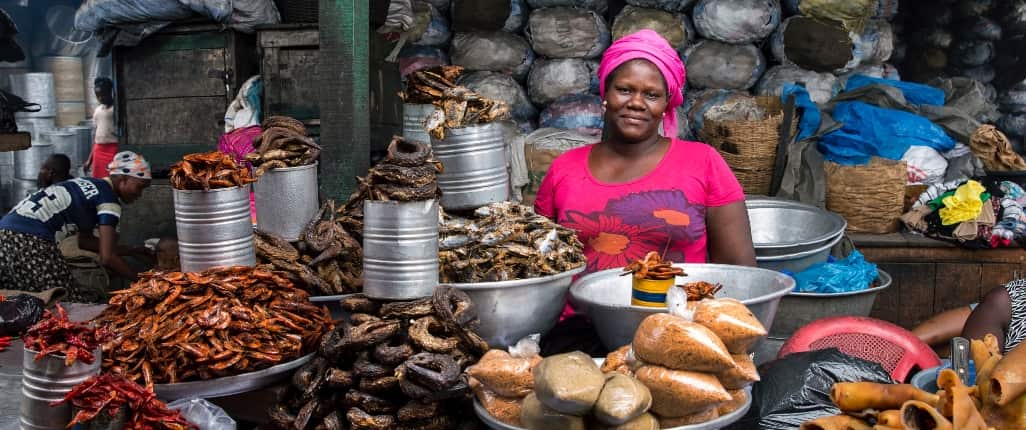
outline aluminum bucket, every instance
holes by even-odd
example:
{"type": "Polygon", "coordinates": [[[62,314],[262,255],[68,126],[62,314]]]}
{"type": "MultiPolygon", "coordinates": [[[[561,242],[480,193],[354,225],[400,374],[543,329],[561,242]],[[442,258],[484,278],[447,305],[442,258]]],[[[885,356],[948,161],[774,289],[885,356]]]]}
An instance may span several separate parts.
{"type": "MultiPolygon", "coordinates": [[[[579,279],[570,287],[571,300],[590,317],[603,344],[611,350],[631,343],[637,328],[643,319],[652,314],[666,312],[666,308],[653,308],[631,305],[631,278],[622,276],[622,269],[611,269],[593,273],[579,279]]],[[[724,288],[717,296],[738,299],[747,306],[767,330],[772,330],[780,298],[794,290],[796,280],[784,274],[759,268],[712,264],[674,264],[686,271],[687,277],[677,277],[677,284],[700,281],[724,284],[724,288]]]]}
{"type": "Polygon", "coordinates": [[[307,223],[315,216],[318,210],[317,163],[310,165],[269,170],[258,178],[254,186],[257,227],[290,241],[298,240],[307,223]]]}
{"type": "Polygon", "coordinates": [[[91,152],[93,143],[93,128],[89,126],[78,125],[62,128],[61,130],[74,133],[76,138],[75,151],[79,162],[76,167],[83,165],[88,158],[91,152]]]}
{"type": "Polygon", "coordinates": [[[94,351],[95,359],[91,365],[78,360],[70,367],[64,365],[64,356],[47,356],[35,361],[36,352],[23,348],[22,397],[20,408],[20,420],[21,428],[27,430],[63,430],[71,418],[72,405],[68,404],[52,407],[51,402],[61,400],[75,386],[83,382],[90,377],[99,374],[102,360],[100,348],[94,351]]]}
{"type": "Polygon", "coordinates": [[[365,200],[364,204],[363,261],[363,293],[371,298],[396,300],[413,299],[430,296],[438,283],[438,240],[439,212],[438,201],[433,199],[426,201],[405,202],[365,200]]]}
{"type": "Polygon", "coordinates": [[[408,103],[403,105],[403,137],[427,143],[431,143],[431,138],[424,126],[425,120],[431,113],[439,108],[431,104],[410,104],[408,103]]]}
{"type": "Polygon", "coordinates": [[[762,197],[746,199],[746,203],[753,241],[757,256],[789,255],[820,248],[843,233],[847,223],[840,215],[809,205],[787,200],[762,197]]]}
{"type": "Polygon", "coordinates": [[[15,114],[15,118],[37,118],[41,117],[52,118],[56,116],[57,110],[53,75],[49,73],[28,73],[19,75],[13,75],[9,76],[11,92],[30,103],[36,103],[40,105],[40,112],[19,112],[15,114]]]}
{"type": "Polygon", "coordinates": [[[786,255],[764,256],[756,256],[757,267],[778,271],[788,271],[792,273],[798,273],[817,263],[826,262],[834,245],[835,245],[843,239],[843,234],[840,234],[833,239],[817,248],[786,255]]]}
{"type": "Polygon", "coordinates": [[[14,167],[15,165],[14,177],[21,179],[30,179],[34,180],[38,177],[39,169],[47,158],[54,153],[54,146],[47,140],[42,139],[34,141],[29,149],[14,152],[14,167]]]}
{"type": "Polygon", "coordinates": [[[585,266],[570,271],[539,278],[492,282],[456,284],[448,284],[467,293],[477,309],[481,322],[479,328],[475,331],[487,341],[491,347],[505,349],[528,335],[535,333],[545,334],[555,326],[563,309],[573,276],[583,271],[585,266]]]}
{"type": "Polygon", "coordinates": [[[503,129],[498,122],[457,129],[446,129],[446,138],[442,140],[431,139],[434,156],[444,165],[444,172],[438,175],[438,184],[442,191],[441,204],[447,210],[457,210],[474,209],[495,202],[507,201],[510,196],[510,179],[507,166],[506,145],[503,136],[503,129]]]}
{"type": "Polygon", "coordinates": [[[43,140],[50,143],[53,154],[63,154],[69,157],[71,164],[73,170],[84,163],[85,159],[80,158],[79,146],[79,138],[77,134],[71,131],[59,130],[53,130],[40,133],[43,140]]]}
{"type": "Polygon", "coordinates": [[[182,272],[199,272],[209,268],[221,266],[252,266],[256,264],[249,198],[249,186],[209,190],[173,190],[173,202],[181,266],[182,272]]]}
{"type": "Polygon", "coordinates": [[[33,140],[39,139],[40,137],[39,133],[55,130],[56,128],[55,118],[51,117],[27,117],[23,118],[17,118],[16,123],[19,131],[28,132],[31,134],[33,140]]]}

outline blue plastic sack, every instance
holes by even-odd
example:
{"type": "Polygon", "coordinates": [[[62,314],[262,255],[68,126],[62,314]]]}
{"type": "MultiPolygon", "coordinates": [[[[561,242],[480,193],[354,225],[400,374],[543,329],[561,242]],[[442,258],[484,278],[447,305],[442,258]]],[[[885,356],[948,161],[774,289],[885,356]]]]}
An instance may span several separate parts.
{"type": "Polygon", "coordinates": [[[942,153],[952,149],[956,143],[944,130],[927,119],[918,115],[899,110],[882,108],[862,102],[841,102],[835,106],[833,117],[836,122],[843,124],[841,128],[823,136],[818,147],[827,160],[846,165],[860,165],[868,163],[872,156],[882,157],[898,161],[912,145],[930,147],[942,153]]]}
{"type": "Polygon", "coordinates": [[[927,85],[881,78],[876,78],[857,74],[848,78],[845,89],[845,91],[849,91],[866,86],[876,84],[880,84],[890,86],[901,90],[907,101],[912,104],[917,105],[925,104],[929,105],[942,106],[945,104],[945,93],[941,90],[927,85]]]}
{"type": "Polygon", "coordinates": [[[818,263],[793,276],[797,280],[796,292],[811,293],[842,293],[865,290],[878,278],[878,271],[876,265],[866,261],[864,257],[859,251],[855,250],[846,258],[833,262],[818,263]]]}
{"type": "Polygon", "coordinates": [[[782,104],[786,105],[788,99],[792,94],[795,95],[795,107],[801,114],[798,126],[798,133],[796,141],[801,141],[816,133],[821,123],[821,115],[818,106],[813,102],[807,90],[803,87],[792,83],[793,84],[785,84],[781,96],[782,104]]]}

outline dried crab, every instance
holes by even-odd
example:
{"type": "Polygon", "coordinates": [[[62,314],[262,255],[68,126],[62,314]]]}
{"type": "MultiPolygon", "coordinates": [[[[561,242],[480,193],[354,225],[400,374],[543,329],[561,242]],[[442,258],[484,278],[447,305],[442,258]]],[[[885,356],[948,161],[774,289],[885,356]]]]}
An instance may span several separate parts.
{"type": "Polygon", "coordinates": [[[441,140],[445,135],[445,129],[463,128],[471,125],[486,123],[509,117],[509,108],[503,102],[486,98],[464,87],[456,85],[455,81],[464,70],[460,66],[438,66],[417,71],[407,77],[406,90],[400,93],[400,97],[407,103],[432,104],[440,108],[427,117],[424,125],[433,138],[441,140]]]}
{"type": "Polygon", "coordinates": [[[254,175],[258,177],[270,169],[292,167],[312,164],[317,160],[322,148],[309,137],[303,124],[294,118],[282,116],[271,116],[262,123],[263,132],[260,137],[254,140],[254,152],[246,154],[246,160],[258,167],[254,175]]]}
{"type": "Polygon", "coordinates": [[[673,267],[673,263],[667,260],[665,262],[659,252],[651,251],[645,255],[643,259],[634,261],[624,268],[622,276],[633,274],[634,278],[638,279],[657,280],[668,280],[673,279],[678,276],[687,276],[682,268],[673,267]]]}
{"type": "Polygon", "coordinates": [[[237,165],[230,155],[214,151],[216,152],[189,154],[183,157],[183,160],[172,165],[170,171],[170,182],[175,189],[186,190],[205,190],[243,186],[255,182],[247,168],[237,165]]]}

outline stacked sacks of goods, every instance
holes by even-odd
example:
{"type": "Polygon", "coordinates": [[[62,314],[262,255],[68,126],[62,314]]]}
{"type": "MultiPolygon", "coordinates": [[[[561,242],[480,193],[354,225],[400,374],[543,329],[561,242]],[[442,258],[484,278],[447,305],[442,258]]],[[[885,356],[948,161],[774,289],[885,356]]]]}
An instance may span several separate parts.
{"type": "Polygon", "coordinates": [[[688,72],[689,87],[696,88],[747,90],[753,87],[766,69],[766,61],[761,51],[756,45],[771,34],[780,22],[781,8],[778,0],[700,0],[695,4],[692,14],[695,30],[702,38],[685,52],[685,62],[688,72]]]}
{"type": "Polygon", "coordinates": [[[449,4],[448,0],[433,0],[429,1],[419,0],[413,2],[414,14],[414,22],[412,28],[408,31],[406,40],[398,55],[400,74],[404,78],[411,73],[424,68],[449,64],[449,56],[446,51],[452,36],[450,22],[447,15],[449,4]]]}
{"type": "Polygon", "coordinates": [[[951,75],[968,77],[979,81],[985,84],[990,84],[995,79],[996,71],[992,64],[996,57],[996,42],[1002,39],[1002,29],[998,23],[988,17],[995,2],[975,0],[967,0],[956,3],[953,13],[952,32],[954,40],[948,51],[948,64],[951,75]]]}
{"type": "Polygon", "coordinates": [[[1022,72],[1026,59],[1026,55],[1020,47],[1026,46],[1026,0],[1013,0],[1000,5],[991,17],[999,20],[1002,31],[1002,39],[996,43],[998,55],[994,63],[998,73],[997,84],[1002,92],[997,101],[1002,115],[997,125],[1009,138],[1021,142],[1026,140],[1026,83],[1022,72]]]}

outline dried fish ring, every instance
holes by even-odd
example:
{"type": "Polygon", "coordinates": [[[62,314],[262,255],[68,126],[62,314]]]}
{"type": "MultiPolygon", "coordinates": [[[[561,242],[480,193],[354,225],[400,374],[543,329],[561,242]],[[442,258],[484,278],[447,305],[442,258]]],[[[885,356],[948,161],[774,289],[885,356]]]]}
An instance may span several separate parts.
{"type": "Polygon", "coordinates": [[[335,361],[343,352],[345,345],[343,341],[345,334],[349,329],[347,324],[339,324],[326,333],[322,338],[319,347],[319,354],[329,360],[335,361]]]}
{"type": "Polygon", "coordinates": [[[427,161],[431,155],[431,148],[427,143],[403,138],[398,136],[394,136],[387,149],[387,155],[388,159],[399,166],[414,167],[421,165],[427,161]]]}
{"type": "Polygon", "coordinates": [[[376,378],[362,378],[358,384],[357,388],[361,391],[374,394],[385,394],[399,386],[399,379],[393,375],[389,375],[376,378]]]}
{"type": "Polygon", "coordinates": [[[315,382],[315,378],[321,377],[328,365],[327,360],[318,356],[298,369],[292,376],[292,384],[298,389],[303,390],[307,387],[313,385],[315,382]]]}
{"type": "Polygon", "coordinates": [[[474,355],[482,355],[490,349],[488,343],[475,332],[468,329],[464,329],[457,332],[457,336],[464,347],[467,348],[470,353],[474,355]]]}
{"type": "Polygon", "coordinates": [[[430,315],[434,312],[432,299],[429,297],[411,301],[402,301],[386,303],[381,306],[379,314],[382,318],[391,319],[409,319],[418,318],[430,315]]]}
{"type": "Polygon", "coordinates": [[[444,327],[451,332],[459,332],[471,322],[477,318],[476,310],[470,297],[464,292],[458,289],[447,286],[439,286],[435,291],[432,297],[432,301],[435,313],[444,327]]]}
{"type": "Polygon", "coordinates": [[[395,418],[390,415],[371,415],[364,411],[358,408],[351,408],[346,412],[346,417],[352,430],[389,430],[395,428],[395,418]]]}
{"type": "Polygon", "coordinates": [[[364,324],[368,322],[372,322],[381,321],[382,319],[376,316],[368,314],[360,313],[351,314],[349,320],[354,325],[360,325],[364,324]]]}
{"type": "Polygon", "coordinates": [[[450,352],[456,348],[459,343],[458,339],[450,337],[443,338],[432,334],[432,330],[437,331],[443,330],[444,326],[433,316],[428,316],[415,320],[410,326],[408,332],[409,338],[418,346],[431,352],[440,353],[445,353],[450,352]]]}
{"type": "Polygon", "coordinates": [[[451,356],[442,354],[424,353],[418,353],[402,364],[403,370],[399,373],[404,377],[432,391],[442,391],[457,383],[461,370],[451,356]]]}
{"type": "Polygon", "coordinates": [[[262,129],[267,129],[275,127],[279,127],[287,129],[297,134],[303,135],[307,135],[307,131],[302,122],[294,118],[285,116],[270,116],[263,121],[261,125],[262,129]]]}
{"type": "Polygon", "coordinates": [[[419,399],[425,401],[437,401],[464,396],[469,390],[469,384],[461,377],[456,384],[442,391],[432,391],[414,382],[407,379],[400,379],[399,386],[403,394],[413,399],[419,399]]]}
{"type": "Polygon", "coordinates": [[[452,419],[448,416],[437,416],[426,419],[420,420],[400,424],[395,430],[443,430],[451,427],[452,423],[452,419]]]}
{"type": "Polygon", "coordinates": [[[381,305],[361,294],[356,294],[342,299],[340,304],[342,309],[351,313],[356,313],[377,314],[381,305]]]}
{"type": "Polygon", "coordinates": [[[397,164],[379,163],[373,170],[373,180],[382,180],[402,185],[417,187],[425,185],[435,181],[435,176],[438,172],[437,166],[430,164],[426,164],[410,167],[401,166],[397,164]]]}
{"type": "Polygon", "coordinates": [[[388,375],[393,375],[395,367],[389,367],[376,363],[370,361],[365,352],[359,355],[353,366],[354,372],[359,376],[365,378],[377,378],[388,375]]]}
{"type": "Polygon", "coordinates": [[[393,320],[384,320],[380,321],[370,321],[360,325],[351,328],[343,339],[343,343],[351,348],[362,349],[378,344],[396,335],[399,331],[401,327],[401,322],[393,320]]]}
{"type": "Polygon", "coordinates": [[[324,376],[325,382],[329,387],[336,388],[343,388],[352,386],[355,382],[354,377],[354,372],[343,370],[336,368],[329,368],[324,376]]]}
{"type": "Polygon", "coordinates": [[[356,390],[349,390],[345,395],[343,403],[347,407],[356,407],[370,414],[392,414],[396,412],[397,408],[394,404],[383,398],[356,390]]]}
{"type": "Polygon", "coordinates": [[[272,423],[282,429],[292,428],[297,416],[291,414],[283,404],[277,404],[269,409],[267,413],[272,423]]]}
{"type": "Polygon", "coordinates": [[[412,400],[404,405],[398,410],[397,417],[401,423],[405,423],[413,421],[430,419],[439,415],[442,413],[442,404],[439,402],[427,402],[420,400],[412,400]]]}
{"type": "Polygon", "coordinates": [[[387,365],[397,366],[411,357],[416,351],[403,339],[398,345],[394,345],[390,342],[381,343],[376,346],[372,353],[373,358],[380,363],[387,365]]]}

